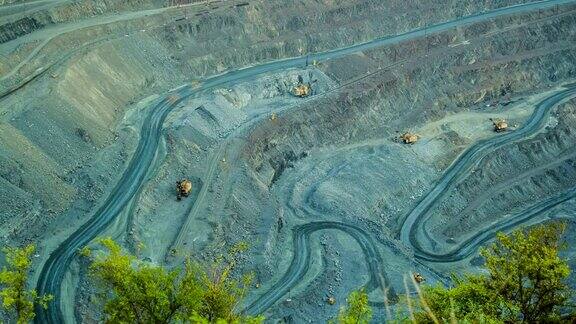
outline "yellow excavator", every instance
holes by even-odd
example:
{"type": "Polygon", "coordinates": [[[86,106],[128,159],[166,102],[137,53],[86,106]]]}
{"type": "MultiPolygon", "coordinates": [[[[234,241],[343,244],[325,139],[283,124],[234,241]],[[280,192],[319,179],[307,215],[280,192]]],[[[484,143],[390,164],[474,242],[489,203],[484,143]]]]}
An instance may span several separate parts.
{"type": "Polygon", "coordinates": [[[333,305],[337,302],[336,301],[335,297],[331,296],[327,298],[327,302],[329,305],[333,305]]]}
{"type": "Polygon", "coordinates": [[[507,130],[508,126],[508,124],[506,120],[504,119],[491,119],[492,122],[494,127],[494,131],[497,132],[503,132],[507,130]]]}
{"type": "Polygon", "coordinates": [[[412,276],[414,277],[414,281],[419,284],[423,282],[424,280],[425,282],[425,278],[419,273],[416,273],[412,276]]]}
{"type": "Polygon", "coordinates": [[[293,90],[293,94],[298,97],[303,98],[309,96],[311,92],[311,88],[309,84],[301,83],[300,82],[293,90]]]}
{"type": "Polygon", "coordinates": [[[184,197],[188,197],[192,189],[192,183],[190,180],[186,179],[182,179],[182,180],[176,182],[177,196],[177,200],[181,200],[183,196],[184,197]]]}
{"type": "Polygon", "coordinates": [[[419,138],[420,137],[416,134],[408,132],[406,132],[400,137],[402,141],[406,144],[413,144],[417,142],[419,138]]]}

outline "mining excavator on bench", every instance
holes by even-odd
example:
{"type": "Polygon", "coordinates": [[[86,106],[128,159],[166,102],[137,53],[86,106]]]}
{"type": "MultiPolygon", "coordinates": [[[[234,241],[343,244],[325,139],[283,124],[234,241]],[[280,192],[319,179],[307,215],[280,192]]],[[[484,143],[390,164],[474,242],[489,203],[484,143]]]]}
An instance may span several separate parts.
{"type": "Polygon", "coordinates": [[[293,90],[293,95],[302,98],[309,96],[311,93],[311,87],[309,84],[303,83],[299,83],[293,90]]]}
{"type": "Polygon", "coordinates": [[[406,132],[400,137],[402,141],[406,144],[413,144],[417,142],[419,138],[420,137],[416,134],[408,132],[406,132]]]}
{"type": "Polygon", "coordinates": [[[492,122],[494,127],[494,131],[497,132],[503,132],[507,130],[508,126],[508,124],[506,120],[504,119],[491,119],[492,122]]]}
{"type": "Polygon", "coordinates": [[[189,179],[184,179],[176,182],[177,196],[177,200],[181,200],[183,196],[184,197],[188,197],[192,189],[192,183],[189,179]]]}
{"type": "Polygon", "coordinates": [[[424,280],[425,282],[425,278],[419,273],[415,273],[413,276],[415,282],[419,284],[423,282],[424,280]]]}

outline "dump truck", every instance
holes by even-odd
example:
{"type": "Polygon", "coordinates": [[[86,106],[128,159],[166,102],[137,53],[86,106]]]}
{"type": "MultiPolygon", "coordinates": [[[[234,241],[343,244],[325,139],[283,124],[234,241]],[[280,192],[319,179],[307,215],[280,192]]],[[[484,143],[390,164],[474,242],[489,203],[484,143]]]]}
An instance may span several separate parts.
{"type": "Polygon", "coordinates": [[[176,182],[177,196],[177,200],[181,200],[183,196],[184,197],[188,197],[192,189],[192,183],[190,180],[186,179],[182,179],[182,180],[176,182]]]}
{"type": "Polygon", "coordinates": [[[415,281],[417,282],[415,283],[421,283],[426,280],[425,279],[420,273],[415,273],[413,276],[415,281]]]}
{"type": "Polygon", "coordinates": [[[293,90],[293,95],[302,98],[309,96],[311,93],[311,88],[309,84],[303,83],[299,83],[293,90]]]}
{"type": "Polygon", "coordinates": [[[502,132],[507,130],[508,126],[508,124],[506,120],[504,119],[491,119],[492,123],[493,121],[494,131],[497,132],[502,132]]]}
{"type": "Polygon", "coordinates": [[[419,138],[420,137],[416,134],[408,132],[406,132],[400,137],[405,144],[413,144],[417,142],[419,138]]]}

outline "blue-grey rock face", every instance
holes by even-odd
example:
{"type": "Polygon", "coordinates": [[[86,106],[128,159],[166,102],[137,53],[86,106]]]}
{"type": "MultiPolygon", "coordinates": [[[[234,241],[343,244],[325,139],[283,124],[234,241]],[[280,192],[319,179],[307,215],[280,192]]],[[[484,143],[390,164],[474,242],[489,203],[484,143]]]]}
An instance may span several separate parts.
{"type": "Polygon", "coordinates": [[[366,285],[378,322],[384,318],[383,299],[393,302],[404,292],[404,279],[412,272],[422,273],[428,283],[447,282],[450,272],[480,271],[477,248],[491,241],[495,232],[562,218],[572,224],[576,178],[576,51],[576,5],[572,0],[522,1],[214,1],[106,0],[84,1],[0,1],[0,235],[5,245],[34,241],[39,247],[30,284],[57,297],[48,310],[39,312],[39,322],[101,322],[103,310],[92,302],[95,290],[87,275],[87,261],[76,258],[76,251],[100,236],[112,236],[142,259],[159,265],[178,266],[188,254],[207,261],[240,240],[248,242],[251,248],[237,260],[237,273],[255,272],[255,285],[240,308],[250,313],[264,313],[271,321],[322,322],[335,316],[350,290],[366,285]],[[193,181],[190,195],[177,202],[174,183],[184,178],[193,181]],[[494,133],[493,121],[506,120],[508,130],[494,133]],[[416,143],[406,145],[400,137],[407,133],[416,135],[416,143]],[[309,95],[295,96],[298,85],[311,88],[309,95]]]}

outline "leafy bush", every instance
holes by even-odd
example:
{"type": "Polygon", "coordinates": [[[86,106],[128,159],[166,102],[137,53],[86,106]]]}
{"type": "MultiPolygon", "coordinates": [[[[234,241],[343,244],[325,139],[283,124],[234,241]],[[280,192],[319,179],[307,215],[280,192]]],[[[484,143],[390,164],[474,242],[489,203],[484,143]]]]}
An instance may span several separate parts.
{"type": "Polygon", "coordinates": [[[372,316],[372,311],[368,301],[368,296],[364,289],[352,292],[347,299],[347,307],[342,307],[337,318],[337,324],[365,324],[369,323],[372,316]]]}
{"type": "Polygon", "coordinates": [[[38,296],[36,290],[32,289],[28,290],[26,284],[30,267],[32,263],[30,258],[35,250],[35,245],[29,245],[23,248],[12,248],[8,247],[3,250],[6,256],[7,267],[4,267],[0,274],[0,284],[2,288],[0,291],[0,298],[2,298],[2,305],[4,309],[14,312],[16,315],[18,324],[28,323],[35,318],[34,309],[35,304],[47,308],[48,303],[53,297],[49,295],[38,296]]]}
{"type": "Polygon", "coordinates": [[[243,316],[235,312],[236,308],[245,295],[250,281],[248,276],[239,281],[230,277],[234,263],[221,258],[209,267],[203,267],[188,260],[183,269],[167,270],[163,268],[139,261],[133,256],[122,251],[121,247],[110,238],[99,240],[108,253],[96,257],[91,266],[91,271],[106,293],[106,301],[104,309],[107,322],[120,323],[166,323],[181,322],[204,323],[260,323],[263,319],[243,316]]]}
{"type": "Polygon", "coordinates": [[[417,306],[413,316],[419,322],[451,321],[477,323],[524,322],[531,323],[560,321],[560,311],[570,301],[571,291],[566,282],[570,270],[566,262],[558,254],[565,247],[561,242],[561,237],[565,230],[565,223],[554,223],[549,225],[540,225],[528,230],[517,230],[509,235],[498,233],[496,242],[481,251],[489,275],[467,275],[463,277],[454,277],[452,288],[446,288],[441,285],[423,288],[419,299],[408,300],[417,306]]]}

